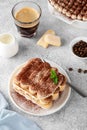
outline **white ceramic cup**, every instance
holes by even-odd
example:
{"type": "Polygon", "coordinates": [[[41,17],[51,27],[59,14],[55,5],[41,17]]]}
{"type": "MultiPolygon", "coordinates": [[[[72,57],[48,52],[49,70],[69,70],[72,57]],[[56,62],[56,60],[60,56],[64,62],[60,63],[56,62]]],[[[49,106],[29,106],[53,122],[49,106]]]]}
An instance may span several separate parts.
{"type": "Polygon", "coordinates": [[[4,34],[0,34],[0,56],[1,56],[5,58],[9,58],[17,54],[19,48],[14,36],[10,33],[2,33],[4,34]]]}

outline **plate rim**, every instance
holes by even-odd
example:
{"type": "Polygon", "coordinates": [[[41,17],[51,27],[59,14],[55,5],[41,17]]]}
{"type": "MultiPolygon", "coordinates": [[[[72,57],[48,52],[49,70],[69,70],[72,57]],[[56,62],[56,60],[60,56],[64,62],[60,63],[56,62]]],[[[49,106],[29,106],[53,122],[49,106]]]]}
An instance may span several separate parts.
{"type": "MultiPolygon", "coordinates": [[[[27,111],[23,109],[18,105],[16,103],[12,97],[11,94],[10,89],[11,91],[11,80],[15,72],[16,70],[17,72],[17,68],[18,69],[26,63],[27,62],[25,62],[21,64],[16,67],[11,74],[9,79],[8,86],[9,87],[8,92],[10,98],[13,104],[20,110],[22,111],[20,112],[25,112],[23,113],[28,114],[34,116],[39,116],[37,117],[41,116],[45,116],[50,115],[56,112],[61,110],[65,105],[69,99],[71,94],[71,88],[69,87],[68,93],[66,98],[62,104],[57,108],[53,110],[52,109],[52,113],[51,111],[45,114],[46,113],[42,114],[37,114],[30,112],[27,111]]],[[[51,63],[56,65],[57,66],[63,71],[64,71],[64,72],[67,77],[70,83],[71,81],[68,75],[64,69],[59,65],[55,62],[51,61],[47,59],[44,60],[48,62],[48,63],[52,62],[51,63]]]]}

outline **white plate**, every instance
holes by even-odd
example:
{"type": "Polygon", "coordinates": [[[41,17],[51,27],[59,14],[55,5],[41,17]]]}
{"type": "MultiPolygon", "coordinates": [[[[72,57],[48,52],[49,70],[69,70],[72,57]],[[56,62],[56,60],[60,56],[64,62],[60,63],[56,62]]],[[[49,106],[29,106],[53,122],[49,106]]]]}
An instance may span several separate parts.
{"type": "MultiPolygon", "coordinates": [[[[49,115],[53,113],[58,111],[65,105],[69,98],[71,93],[71,88],[68,86],[66,86],[66,89],[62,93],[59,99],[53,102],[55,103],[53,104],[52,108],[48,109],[49,110],[43,109],[34,104],[29,101],[28,101],[23,97],[18,94],[13,90],[12,83],[14,75],[15,75],[20,68],[21,66],[22,68],[23,64],[21,65],[15,69],[10,78],[9,85],[9,94],[11,99],[13,103],[14,104],[21,110],[26,113],[37,116],[42,116],[49,115]]],[[[58,68],[59,71],[66,76],[69,82],[70,82],[70,80],[66,72],[59,66],[55,63],[51,61],[45,60],[52,66],[58,68]]]]}
{"type": "Polygon", "coordinates": [[[55,16],[57,18],[63,21],[68,24],[72,25],[78,28],[85,29],[87,29],[87,21],[75,20],[69,18],[56,10],[49,2],[48,0],[48,8],[51,14],[55,16]]]}

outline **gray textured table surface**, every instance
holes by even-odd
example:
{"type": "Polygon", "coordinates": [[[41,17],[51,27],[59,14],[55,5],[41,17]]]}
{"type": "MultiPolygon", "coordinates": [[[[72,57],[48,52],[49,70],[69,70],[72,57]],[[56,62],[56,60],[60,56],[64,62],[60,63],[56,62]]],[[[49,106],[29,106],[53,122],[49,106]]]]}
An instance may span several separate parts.
{"type": "Polygon", "coordinates": [[[10,99],[8,95],[8,82],[10,75],[15,68],[16,67],[27,60],[32,57],[38,57],[43,56],[41,57],[46,58],[55,62],[64,68],[67,72],[71,79],[73,84],[79,87],[84,91],[86,90],[87,92],[87,74],[79,74],[77,71],[78,68],[87,69],[87,65],[85,62],[81,61],[78,60],[71,55],[69,47],[70,43],[70,41],[74,38],[78,36],[87,36],[87,30],[82,30],[71,26],[57,19],[50,14],[47,7],[47,1],[45,0],[37,0],[37,1],[40,5],[42,9],[42,13],[41,22],[39,27],[37,36],[36,37],[31,39],[21,38],[18,34],[12,18],[11,15],[11,9],[16,2],[18,2],[18,0],[0,0],[0,33],[6,32],[10,31],[16,38],[19,45],[19,51],[17,55],[12,58],[8,59],[5,59],[0,57],[0,91],[4,94],[8,101],[12,110],[18,111],[20,113],[25,116],[27,116],[37,122],[38,125],[44,130],[87,130],[87,98],[83,98],[79,96],[76,92],[72,90],[71,96],[70,99],[62,110],[51,115],[43,117],[35,117],[28,115],[25,114],[21,112],[12,104],[10,99]],[[41,47],[36,45],[36,43],[40,36],[48,29],[52,29],[56,31],[56,32],[62,39],[62,45],[60,48],[51,46],[47,49],[45,49],[41,47]],[[74,70],[75,71],[69,73],[68,68],[73,66],[74,70]]]}

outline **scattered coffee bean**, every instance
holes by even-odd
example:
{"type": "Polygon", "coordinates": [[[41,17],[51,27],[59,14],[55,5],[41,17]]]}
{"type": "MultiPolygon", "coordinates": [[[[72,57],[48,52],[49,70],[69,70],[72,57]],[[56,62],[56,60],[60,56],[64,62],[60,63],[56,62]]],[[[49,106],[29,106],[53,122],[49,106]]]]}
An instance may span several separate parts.
{"type": "Polygon", "coordinates": [[[82,71],[84,72],[85,75],[87,72],[87,70],[82,71]]]}
{"type": "Polygon", "coordinates": [[[82,71],[82,69],[80,67],[78,70],[78,73],[81,73],[82,71]]]}
{"type": "Polygon", "coordinates": [[[68,68],[69,71],[73,71],[73,68],[68,68]]]}
{"type": "Polygon", "coordinates": [[[80,40],[82,41],[77,42],[73,47],[73,50],[74,54],[75,54],[80,57],[87,57],[87,42],[80,40]]]}
{"type": "MultiPolygon", "coordinates": [[[[80,68],[76,71],[78,71],[78,73],[82,73],[87,74],[87,70],[84,70],[80,68]]],[[[71,68],[68,68],[69,71],[73,71],[73,68],[69,67],[71,68]]]]}

